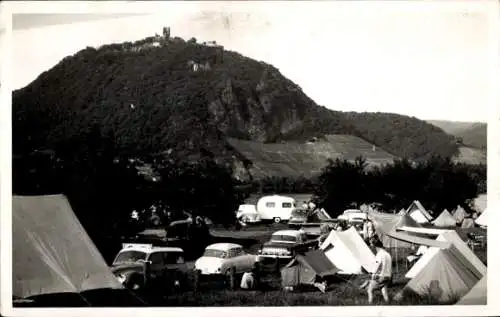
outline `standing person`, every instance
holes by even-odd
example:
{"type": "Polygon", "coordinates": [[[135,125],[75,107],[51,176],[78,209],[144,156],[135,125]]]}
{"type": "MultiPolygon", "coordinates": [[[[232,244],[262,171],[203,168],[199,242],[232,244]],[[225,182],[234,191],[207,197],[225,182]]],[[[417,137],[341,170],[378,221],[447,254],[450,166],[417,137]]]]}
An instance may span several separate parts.
{"type": "Polygon", "coordinates": [[[368,299],[369,304],[372,304],[373,300],[373,291],[380,289],[386,303],[389,303],[388,287],[392,281],[392,258],[390,254],[383,248],[383,245],[380,239],[375,238],[370,241],[371,246],[375,248],[376,252],[376,256],[377,268],[372,275],[367,287],[368,299]]]}
{"type": "Polygon", "coordinates": [[[373,238],[374,234],[374,229],[373,224],[370,220],[366,220],[363,224],[362,234],[364,239],[367,244],[369,244],[370,240],[373,238]]]}

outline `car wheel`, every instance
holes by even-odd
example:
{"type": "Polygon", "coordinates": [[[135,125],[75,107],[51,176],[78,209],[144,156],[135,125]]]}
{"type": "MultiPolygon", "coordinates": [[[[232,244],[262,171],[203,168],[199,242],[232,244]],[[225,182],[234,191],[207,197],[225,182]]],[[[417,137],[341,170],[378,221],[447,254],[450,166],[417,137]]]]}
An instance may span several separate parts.
{"type": "Polygon", "coordinates": [[[280,223],[281,222],[281,218],[280,217],[277,217],[273,218],[273,221],[276,223],[280,223]]]}
{"type": "Polygon", "coordinates": [[[242,219],[243,224],[244,223],[246,223],[250,222],[250,218],[248,216],[244,216],[242,219]]]}

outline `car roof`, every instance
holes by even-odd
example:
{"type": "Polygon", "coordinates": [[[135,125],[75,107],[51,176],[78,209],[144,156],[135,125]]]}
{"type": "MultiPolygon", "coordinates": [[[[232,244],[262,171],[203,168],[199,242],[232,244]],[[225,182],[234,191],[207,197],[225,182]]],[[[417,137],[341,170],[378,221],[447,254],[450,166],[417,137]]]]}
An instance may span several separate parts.
{"type": "Polygon", "coordinates": [[[300,234],[299,230],[281,230],[273,233],[273,235],[285,235],[296,236],[300,234]]]}
{"type": "Polygon", "coordinates": [[[226,251],[235,248],[242,248],[242,246],[238,244],[232,243],[216,243],[206,247],[206,249],[210,249],[221,250],[226,251]]]}
{"type": "Polygon", "coordinates": [[[150,254],[150,253],[161,252],[183,252],[185,251],[181,248],[177,247],[164,247],[147,245],[143,245],[137,244],[138,245],[130,244],[127,246],[123,247],[121,251],[119,252],[131,251],[135,251],[142,252],[150,254]]]}

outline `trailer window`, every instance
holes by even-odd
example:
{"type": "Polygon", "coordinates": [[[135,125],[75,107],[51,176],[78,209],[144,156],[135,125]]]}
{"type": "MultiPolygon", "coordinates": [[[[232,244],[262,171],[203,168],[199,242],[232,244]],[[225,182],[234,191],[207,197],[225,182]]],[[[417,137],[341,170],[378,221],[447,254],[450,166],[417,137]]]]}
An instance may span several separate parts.
{"type": "Polygon", "coordinates": [[[274,208],[275,206],[275,202],[266,202],[266,207],[270,208],[274,208]]]}
{"type": "Polygon", "coordinates": [[[283,202],[285,203],[282,203],[282,208],[292,208],[292,203],[287,202],[283,202]]]}

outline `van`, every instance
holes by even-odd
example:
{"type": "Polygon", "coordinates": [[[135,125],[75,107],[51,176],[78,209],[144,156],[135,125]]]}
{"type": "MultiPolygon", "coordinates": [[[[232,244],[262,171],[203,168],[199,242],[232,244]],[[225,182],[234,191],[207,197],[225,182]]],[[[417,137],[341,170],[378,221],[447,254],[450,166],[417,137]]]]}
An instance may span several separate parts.
{"type": "Polygon", "coordinates": [[[296,200],[290,197],[277,195],[272,195],[270,196],[265,196],[259,199],[257,203],[257,210],[260,216],[260,220],[271,220],[276,223],[280,223],[284,220],[287,221],[291,218],[293,210],[295,210],[296,206],[296,200]]]}

